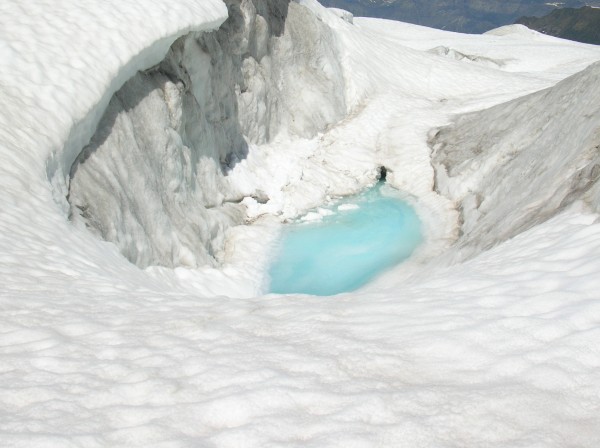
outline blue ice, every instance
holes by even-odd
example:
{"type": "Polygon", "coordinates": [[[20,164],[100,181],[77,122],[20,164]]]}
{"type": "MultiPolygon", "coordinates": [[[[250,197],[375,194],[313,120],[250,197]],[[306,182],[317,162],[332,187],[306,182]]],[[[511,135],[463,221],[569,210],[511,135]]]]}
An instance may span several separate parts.
{"type": "Polygon", "coordinates": [[[369,282],[379,274],[407,259],[422,240],[420,221],[414,209],[407,203],[399,198],[396,191],[382,182],[359,195],[347,198],[328,208],[335,213],[316,223],[293,223],[284,231],[269,271],[270,279],[270,292],[283,294],[300,293],[322,296],[327,296],[355,290],[369,282]]]}

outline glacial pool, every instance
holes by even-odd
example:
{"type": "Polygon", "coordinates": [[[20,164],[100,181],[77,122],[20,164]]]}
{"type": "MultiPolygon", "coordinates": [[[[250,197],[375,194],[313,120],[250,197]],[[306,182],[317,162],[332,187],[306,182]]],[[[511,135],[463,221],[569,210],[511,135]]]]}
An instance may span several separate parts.
{"type": "Polygon", "coordinates": [[[322,207],[307,214],[303,219],[286,226],[269,269],[270,292],[282,294],[300,293],[321,296],[327,296],[355,290],[367,283],[383,272],[407,259],[422,241],[421,223],[413,207],[401,199],[398,191],[380,181],[376,186],[358,195],[346,198],[326,207],[322,207]]]}

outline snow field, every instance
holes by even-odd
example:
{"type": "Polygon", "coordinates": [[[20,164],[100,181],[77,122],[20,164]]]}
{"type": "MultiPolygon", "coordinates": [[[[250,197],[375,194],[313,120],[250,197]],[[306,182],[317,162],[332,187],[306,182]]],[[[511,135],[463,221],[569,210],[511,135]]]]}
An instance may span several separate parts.
{"type": "MultiPolygon", "coordinates": [[[[367,295],[351,294],[331,300],[307,297],[273,297],[242,300],[223,298],[201,299],[191,295],[129,290],[118,296],[112,288],[97,291],[85,300],[30,292],[25,303],[3,298],[3,312],[17,316],[3,330],[3,439],[8,446],[111,446],[201,446],[340,446],[374,446],[455,445],[593,446],[598,442],[597,329],[600,309],[591,290],[597,283],[597,264],[590,265],[600,247],[600,228],[594,216],[570,213],[532,230],[464,265],[436,271],[434,276],[406,286],[382,288],[367,295]]],[[[73,284],[73,292],[87,285],[73,284]]]]}
{"type": "Polygon", "coordinates": [[[460,265],[422,264],[450,246],[458,232],[455,204],[433,192],[434,177],[427,140],[430,129],[450,123],[453,114],[483,109],[544,88],[600,59],[598,48],[524,35],[468,37],[402,25],[357,19],[355,27],[309,1],[301,1],[331,27],[339,41],[349,116],[310,139],[279,135],[269,143],[251,146],[248,157],[235,166],[231,181],[249,190],[259,185],[272,200],[264,205],[248,197],[244,200],[256,225],[232,228],[225,247],[229,262],[221,269],[140,269],[127,262],[113,246],[70,224],[52,197],[64,197],[61,184],[76,153],[88,141],[111,95],[138,70],[158,63],[174,39],[187,31],[214,29],[225,19],[226,10],[219,1],[137,2],[32,1],[26,7],[12,0],[0,4],[0,102],[0,360],[0,444],[4,446],[324,447],[329,446],[487,446],[594,447],[600,443],[599,323],[600,223],[581,203],[460,265]],[[261,264],[283,218],[295,216],[332,196],[356,192],[373,181],[379,165],[390,167],[388,180],[412,198],[426,224],[428,243],[412,262],[357,292],[331,300],[305,296],[255,296],[261,287],[261,264]],[[502,70],[423,52],[440,45],[494,59],[510,59],[502,70]],[[279,213],[279,219],[264,216],[265,212],[279,213]]]}

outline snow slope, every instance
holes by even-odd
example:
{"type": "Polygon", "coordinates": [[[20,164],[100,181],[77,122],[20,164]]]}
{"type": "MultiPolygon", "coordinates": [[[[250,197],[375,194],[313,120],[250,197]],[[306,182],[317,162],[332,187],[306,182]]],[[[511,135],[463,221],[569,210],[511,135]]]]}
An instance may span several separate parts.
{"type": "MultiPolygon", "coordinates": [[[[600,224],[588,205],[598,201],[594,195],[464,263],[452,264],[430,258],[445,251],[452,256],[460,222],[453,196],[472,176],[443,196],[434,191],[434,173],[427,141],[430,130],[450,123],[456,114],[497,106],[473,118],[458,118],[457,124],[476,122],[483,128],[490,115],[510,128],[515,118],[505,111],[532,102],[550,115],[563,94],[579,88],[593,100],[596,66],[548,90],[505,105],[501,104],[546,88],[600,60],[600,48],[512,31],[477,37],[439,32],[390,22],[356,19],[354,26],[309,0],[293,5],[315,15],[334,37],[344,82],[333,87],[344,95],[345,117],[311,136],[283,126],[267,141],[250,142],[247,157],[232,167],[229,182],[247,197],[242,202],[256,225],[232,227],[224,239],[227,263],[220,267],[140,269],[127,261],[113,244],[102,241],[67,220],[66,184],[72,163],[92,136],[112,96],[138,71],[161,63],[172,43],[186,33],[215,30],[227,17],[221,1],[29,1],[7,0],[0,4],[0,354],[0,445],[5,446],[321,446],[597,446],[600,442],[599,324],[600,224]],[[334,196],[356,192],[374,180],[379,165],[390,167],[388,179],[414,201],[426,227],[427,243],[412,262],[389,273],[361,291],[327,299],[302,296],[259,296],[269,240],[275,237],[280,222],[334,196]],[[508,63],[494,67],[453,59],[426,51],[440,46],[508,63]],[[271,199],[265,205],[250,196],[259,188],[271,199]],[[268,211],[278,218],[259,218],[268,211]]],[[[572,157],[563,159],[554,138],[549,141],[550,185],[559,185],[571,176],[568,166],[586,146],[600,117],[592,105],[564,115],[554,126],[572,134],[572,157]],[[589,126],[582,126],[577,111],[585,114],[589,126]]],[[[493,192],[496,165],[479,188],[493,192]]],[[[528,115],[519,115],[522,127],[513,132],[526,132],[528,115]]],[[[500,145],[505,133],[489,144],[500,145]]]]}

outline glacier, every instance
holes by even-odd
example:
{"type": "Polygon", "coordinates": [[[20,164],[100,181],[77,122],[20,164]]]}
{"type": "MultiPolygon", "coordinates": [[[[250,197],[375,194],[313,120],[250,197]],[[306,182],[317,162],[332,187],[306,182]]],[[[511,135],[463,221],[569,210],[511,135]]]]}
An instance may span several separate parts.
{"type": "Polygon", "coordinates": [[[2,446],[590,446],[600,443],[599,307],[600,239],[598,168],[600,48],[541,35],[521,26],[509,26],[481,35],[465,35],[383,20],[358,18],[324,8],[313,0],[145,1],[5,0],[0,6],[0,102],[0,439],[2,446]],[[357,291],[334,298],[264,294],[264,278],[272,246],[284,222],[332,199],[356,193],[375,182],[381,165],[388,169],[387,181],[401,191],[423,221],[424,243],[410,260],[357,291]]]}

